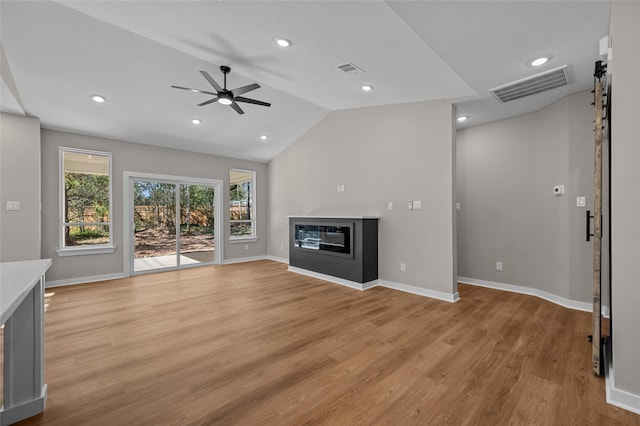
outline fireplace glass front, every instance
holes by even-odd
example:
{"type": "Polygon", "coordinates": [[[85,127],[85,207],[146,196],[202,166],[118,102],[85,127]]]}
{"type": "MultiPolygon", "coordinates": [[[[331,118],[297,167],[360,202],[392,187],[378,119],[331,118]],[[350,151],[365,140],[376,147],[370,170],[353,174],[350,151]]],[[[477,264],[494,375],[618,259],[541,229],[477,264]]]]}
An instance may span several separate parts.
{"type": "Polygon", "coordinates": [[[329,254],[334,254],[351,256],[352,226],[347,224],[343,225],[295,224],[295,247],[302,249],[315,250],[329,254]]]}

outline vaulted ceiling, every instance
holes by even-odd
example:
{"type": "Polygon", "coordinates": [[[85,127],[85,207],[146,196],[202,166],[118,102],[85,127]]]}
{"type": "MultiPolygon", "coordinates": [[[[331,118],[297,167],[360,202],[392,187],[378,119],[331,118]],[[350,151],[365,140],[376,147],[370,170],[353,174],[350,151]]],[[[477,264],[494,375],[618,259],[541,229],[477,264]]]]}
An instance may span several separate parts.
{"type": "Polygon", "coordinates": [[[43,127],[148,144],[268,162],[333,110],[439,99],[454,99],[460,115],[469,115],[464,127],[537,110],[571,93],[591,88],[594,61],[599,58],[599,40],[608,34],[609,1],[100,1],[1,1],[0,8],[2,55],[1,111],[39,117],[43,127]],[[488,93],[488,89],[567,64],[570,85],[503,104],[488,93]],[[196,106],[212,96],[170,88],[174,85],[213,91],[199,71],[204,69],[222,85],[221,64],[232,67],[227,79],[229,89],[257,82],[262,87],[243,96],[270,102],[271,108],[243,103],[244,115],[218,103],[196,106]],[[536,69],[528,64],[531,59],[544,55],[551,57],[548,63],[536,69]],[[274,44],[274,37],[285,37],[293,43],[286,49],[274,44]],[[347,63],[356,64],[357,71],[346,73],[336,66],[347,63]],[[108,100],[100,105],[90,99],[93,94],[101,94],[108,100]],[[368,93],[361,89],[363,83],[374,86],[368,93]],[[190,121],[195,118],[202,120],[198,126],[190,121]]]}

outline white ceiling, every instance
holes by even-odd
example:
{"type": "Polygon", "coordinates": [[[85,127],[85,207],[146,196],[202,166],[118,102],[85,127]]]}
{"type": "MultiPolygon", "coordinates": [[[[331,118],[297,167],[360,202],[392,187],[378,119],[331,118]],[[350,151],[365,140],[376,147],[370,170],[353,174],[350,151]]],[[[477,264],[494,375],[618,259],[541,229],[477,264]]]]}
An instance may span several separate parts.
{"type": "Polygon", "coordinates": [[[593,62],[598,59],[598,41],[608,33],[609,1],[144,1],[4,1],[0,2],[0,31],[3,53],[1,110],[39,117],[43,127],[181,149],[268,162],[333,110],[448,98],[456,100],[459,113],[471,116],[466,125],[473,125],[539,109],[569,94],[592,87],[593,62]],[[488,89],[565,64],[569,66],[571,85],[502,105],[489,94],[488,89]],[[228,88],[259,82],[262,87],[243,96],[273,103],[270,108],[243,103],[244,116],[219,103],[197,107],[211,96],[169,88],[173,85],[212,90],[198,70],[205,70],[222,84],[219,65],[229,65],[228,88]],[[553,57],[547,65],[533,69],[526,61],[543,54],[553,57]],[[348,75],[335,66],[347,62],[353,62],[365,71],[348,75]],[[292,46],[283,50],[272,41],[276,35],[291,39],[292,46]],[[105,104],[94,104],[89,97],[97,93],[108,98],[105,104]],[[359,87],[364,83],[373,84],[374,90],[366,94],[359,87]],[[191,124],[192,117],[203,120],[199,127],[191,124]],[[269,134],[267,142],[259,141],[260,134],[269,134]]]}

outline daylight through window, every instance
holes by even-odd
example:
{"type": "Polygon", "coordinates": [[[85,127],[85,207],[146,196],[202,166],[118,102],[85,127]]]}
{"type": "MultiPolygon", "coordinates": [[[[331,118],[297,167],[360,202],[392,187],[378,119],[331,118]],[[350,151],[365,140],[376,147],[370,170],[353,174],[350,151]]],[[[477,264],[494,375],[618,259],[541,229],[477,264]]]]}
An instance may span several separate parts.
{"type": "Polygon", "coordinates": [[[60,248],[90,248],[112,245],[111,190],[111,154],[107,153],[64,148],[60,148],[61,192],[61,225],[60,248]]]}
{"type": "Polygon", "coordinates": [[[255,222],[255,172],[242,170],[230,170],[230,239],[251,238],[256,237],[255,222]]]}

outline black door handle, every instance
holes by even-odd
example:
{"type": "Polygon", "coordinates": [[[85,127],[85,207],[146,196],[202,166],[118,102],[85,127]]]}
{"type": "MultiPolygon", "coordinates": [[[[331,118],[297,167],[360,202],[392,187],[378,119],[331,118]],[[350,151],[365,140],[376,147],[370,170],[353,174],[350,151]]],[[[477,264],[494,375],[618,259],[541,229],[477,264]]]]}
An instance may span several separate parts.
{"type": "Polygon", "coordinates": [[[590,228],[590,220],[595,217],[590,214],[590,210],[587,210],[586,213],[586,241],[589,242],[591,236],[593,236],[595,235],[591,233],[590,228]]]}

